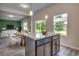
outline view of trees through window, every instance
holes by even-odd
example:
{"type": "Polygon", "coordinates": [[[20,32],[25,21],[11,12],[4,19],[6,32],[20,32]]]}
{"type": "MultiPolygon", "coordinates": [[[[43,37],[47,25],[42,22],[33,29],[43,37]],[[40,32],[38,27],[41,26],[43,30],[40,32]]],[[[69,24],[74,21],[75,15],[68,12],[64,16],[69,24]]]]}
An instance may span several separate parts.
{"type": "Polygon", "coordinates": [[[63,14],[54,16],[54,32],[56,33],[60,33],[61,35],[65,35],[66,37],[67,33],[67,13],[63,14]]]}
{"type": "Polygon", "coordinates": [[[35,22],[35,32],[41,32],[46,30],[46,20],[39,20],[35,22]]]}

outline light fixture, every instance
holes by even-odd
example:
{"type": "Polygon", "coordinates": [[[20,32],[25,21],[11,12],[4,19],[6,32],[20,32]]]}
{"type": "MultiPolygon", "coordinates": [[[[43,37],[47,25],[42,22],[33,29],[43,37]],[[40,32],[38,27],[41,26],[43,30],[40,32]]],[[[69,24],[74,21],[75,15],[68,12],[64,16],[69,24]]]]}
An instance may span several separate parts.
{"type": "Polygon", "coordinates": [[[45,19],[48,19],[48,15],[45,15],[45,19]]]}
{"type": "Polygon", "coordinates": [[[20,4],[20,6],[24,8],[28,8],[29,6],[25,4],[20,4]]]}
{"type": "Polygon", "coordinates": [[[30,8],[31,6],[29,13],[30,16],[33,16],[32,6],[32,2],[30,5],[30,8]]]}
{"type": "Polygon", "coordinates": [[[67,17],[67,15],[69,14],[66,13],[62,14],[62,17],[67,17]]]}
{"type": "Polygon", "coordinates": [[[30,11],[29,14],[31,17],[33,15],[33,11],[30,11]]]}
{"type": "Polygon", "coordinates": [[[14,15],[8,15],[8,17],[14,17],[14,15]]]}

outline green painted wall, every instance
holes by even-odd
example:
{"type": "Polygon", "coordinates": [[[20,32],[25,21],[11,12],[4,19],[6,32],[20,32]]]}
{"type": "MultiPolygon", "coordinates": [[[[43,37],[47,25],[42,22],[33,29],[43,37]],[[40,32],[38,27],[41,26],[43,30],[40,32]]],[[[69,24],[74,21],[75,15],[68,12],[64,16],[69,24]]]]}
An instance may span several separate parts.
{"type": "Polygon", "coordinates": [[[2,30],[2,28],[6,28],[8,24],[9,25],[14,25],[14,29],[18,28],[16,27],[21,27],[21,22],[19,21],[14,21],[8,20],[0,19],[0,33],[2,30]]]}

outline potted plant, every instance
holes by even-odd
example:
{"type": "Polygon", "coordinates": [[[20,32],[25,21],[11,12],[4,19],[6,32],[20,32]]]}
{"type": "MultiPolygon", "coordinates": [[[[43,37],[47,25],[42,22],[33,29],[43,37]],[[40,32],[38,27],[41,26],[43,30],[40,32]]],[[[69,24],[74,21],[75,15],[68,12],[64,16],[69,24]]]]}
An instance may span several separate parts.
{"type": "Polygon", "coordinates": [[[47,34],[47,30],[42,30],[42,34],[45,35],[47,34]]]}

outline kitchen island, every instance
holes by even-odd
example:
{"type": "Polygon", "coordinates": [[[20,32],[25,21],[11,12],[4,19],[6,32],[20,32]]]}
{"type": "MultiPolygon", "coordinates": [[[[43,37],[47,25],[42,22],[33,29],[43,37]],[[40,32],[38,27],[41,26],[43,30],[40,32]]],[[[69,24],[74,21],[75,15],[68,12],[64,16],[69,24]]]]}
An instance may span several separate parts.
{"type": "Polygon", "coordinates": [[[26,43],[25,44],[25,56],[53,56],[57,54],[60,50],[60,35],[58,34],[53,33],[49,32],[48,33],[44,35],[41,33],[32,34],[32,33],[27,35],[23,35],[25,38],[26,43]]]}

